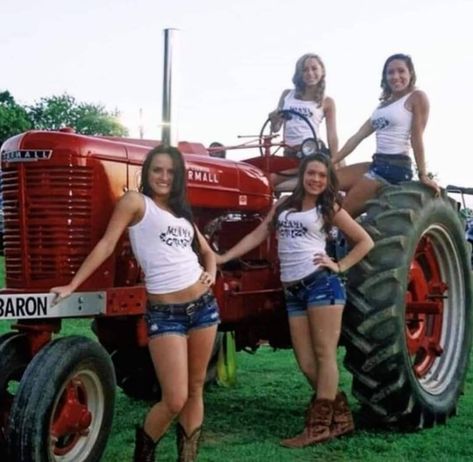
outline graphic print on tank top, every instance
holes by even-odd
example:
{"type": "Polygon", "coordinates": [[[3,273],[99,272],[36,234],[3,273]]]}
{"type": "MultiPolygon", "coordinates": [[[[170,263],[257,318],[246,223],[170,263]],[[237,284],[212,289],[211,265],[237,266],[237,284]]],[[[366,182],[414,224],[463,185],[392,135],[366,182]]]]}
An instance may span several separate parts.
{"type": "Polygon", "coordinates": [[[298,113],[307,118],[310,119],[312,118],[314,114],[312,110],[309,107],[305,106],[301,106],[297,105],[293,106],[289,105],[286,109],[291,110],[298,113]]]}
{"type": "Polygon", "coordinates": [[[160,240],[165,244],[171,247],[178,248],[185,248],[189,247],[192,243],[193,236],[191,231],[181,226],[173,226],[169,225],[166,231],[160,234],[160,240]]]}
{"type": "Polygon", "coordinates": [[[308,231],[307,227],[304,226],[300,221],[294,220],[289,220],[285,219],[279,221],[278,229],[280,237],[285,238],[289,238],[294,239],[302,237],[307,235],[308,231]]]}
{"type": "Polygon", "coordinates": [[[380,130],[385,128],[389,126],[389,121],[384,117],[378,117],[380,118],[373,119],[372,122],[372,127],[376,130],[380,130]]]}

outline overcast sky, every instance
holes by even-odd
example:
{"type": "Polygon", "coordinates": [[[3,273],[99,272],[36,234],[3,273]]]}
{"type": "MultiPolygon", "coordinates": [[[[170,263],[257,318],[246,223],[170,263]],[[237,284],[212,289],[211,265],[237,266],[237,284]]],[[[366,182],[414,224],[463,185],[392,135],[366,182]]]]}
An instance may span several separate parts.
{"type": "MultiPolygon", "coordinates": [[[[305,52],[315,52],[321,55],[327,67],[327,93],[336,100],[340,143],[344,142],[369,116],[377,103],[382,65],[389,55],[398,52],[410,54],[416,67],[419,88],[425,90],[431,102],[431,115],[425,137],[428,168],[439,176],[441,184],[454,183],[473,186],[473,176],[466,164],[471,153],[472,116],[473,26],[473,0],[399,0],[393,3],[374,0],[293,0],[289,3],[270,0],[167,0],[83,0],[79,1],[49,0],[0,0],[0,52],[1,62],[0,89],[8,89],[19,103],[29,104],[42,97],[67,92],[82,101],[99,103],[122,112],[123,120],[133,136],[138,134],[139,108],[143,108],[145,137],[158,138],[160,133],[162,80],[163,28],[172,27],[180,29],[180,90],[178,103],[180,139],[208,144],[216,140],[226,144],[235,143],[237,134],[257,134],[269,111],[274,108],[282,90],[290,87],[295,61],[305,52]]],[[[374,149],[373,140],[367,140],[348,159],[349,163],[369,159],[374,149]]]]}

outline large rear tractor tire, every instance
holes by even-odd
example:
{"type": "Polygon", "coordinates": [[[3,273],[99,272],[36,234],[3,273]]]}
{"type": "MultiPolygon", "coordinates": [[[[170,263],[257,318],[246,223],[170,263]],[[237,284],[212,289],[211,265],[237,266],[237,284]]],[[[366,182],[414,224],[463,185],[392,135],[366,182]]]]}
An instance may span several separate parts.
{"type": "Polygon", "coordinates": [[[98,462],[104,450],[111,427],[114,409],[115,391],[115,379],[113,367],[109,356],[100,344],[84,337],[72,336],[58,339],[45,346],[33,359],[25,371],[11,408],[7,439],[10,461],[33,462],[98,462]]]}
{"type": "Polygon", "coordinates": [[[365,409],[379,420],[413,428],[430,427],[437,423],[443,423],[455,412],[467,370],[472,337],[472,288],[470,255],[464,236],[464,226],[446,194],[434,198],[432,191],[417,182],[383,188],[377,199],[370,201],[363,224],[375,242],[375,246],[365,259],[353,268],[348,275],[348,303],[344,318],[344,341],[347,349],[345,365],[353,375],[353,393],[365,409]]]}

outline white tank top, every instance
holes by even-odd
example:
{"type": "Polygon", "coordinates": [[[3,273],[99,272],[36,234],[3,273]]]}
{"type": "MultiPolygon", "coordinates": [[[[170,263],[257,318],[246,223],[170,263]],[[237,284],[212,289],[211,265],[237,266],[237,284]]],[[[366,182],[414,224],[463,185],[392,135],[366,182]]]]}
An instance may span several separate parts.
{"type": "MultiPolygon", "coordinates": [[[[319,138],[319,127],[324,117],[324,113],[322,105],[320,106],[314,101],[306,101],[295,98],[295,90],[290,90],[284,99],[283,109],[288,110],[293,110],[305,116],[310,122],[316,134],[317,138],[319,138]]],[[[309,127],[305,121],[295,115],[292,119],[284,122],[284,141],[289,146],[296,146],[301,144],[305,139],[314,137],[309,127]]]]}
{"type": "Polygon", "coordinates": [[[317,206],[315,208],[302,212],[298,212],[291,210],[286,210],[280,213],[278,220],[278,252],[280,263],[280,274],[282,282],[292,282],[303,278],[315,271],[319,267],[313,263],[313,257],[315,253],[320,253],[325,254],[326,240],[327,236],[322,228],[323,224],[322,216],[317,206]]]}
{"type": "Polygon", "coordinates": [[[150,293],[155,294],[169,293],[187,288],[198,280],[202,271],[196,254],[191,247],[194,235],[194,228],[186,218],[177,218],[171,213],[158,207],[151,198],[143,195],[145,203],[145,212],[143,218],[133,226],[128,227],[130,242],[135,256],[144,273],[146,290],[150,293]]]}
{"type": "Polygon", "coordinates": [[[384,154],[409,154],[410,146],[410,138],[413,114],[405,108],[405,103],[407,99],[413,92],[386,106],[376,108],[371,117],[371,123],[376,132],[376,152],[384,154]]]}

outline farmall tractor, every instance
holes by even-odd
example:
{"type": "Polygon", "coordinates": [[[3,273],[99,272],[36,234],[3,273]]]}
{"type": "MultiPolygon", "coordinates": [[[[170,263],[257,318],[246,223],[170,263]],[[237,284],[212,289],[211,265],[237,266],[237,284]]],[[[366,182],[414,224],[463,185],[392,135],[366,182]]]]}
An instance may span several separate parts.
{"type": "MultiPolygon", "coordinates": [[[[152,398],[160,394],[147,350],[147,341],[143,319],[146,301],[141,272],[131,253],[128,237],[124,235],[115,252],[73,296],[53,307],[50,287],[68,282],[103,232],[116,201],[129,189],[137,189],[141,165],[151,143],[141,140],[113,139],[82,136],[67,130],[56,132],[31,131],[7,140],[1,148],[5,229],[5,288],[0,296],[0,321],[13,321],[11,331],[0,337],[0,448],[13,461],[32,462],[55,461],[82,462],[99,461],[111,427],[116,384],[132,397],[152,398]],[[82,336],[58,336],[63,318],[93,318],[93,326],[98,342],[82,336]]],[[[471,343],[472,305],[470,257],[456,205],[444,193],[438,198],[417,181],[395,186],[385,187],[359,220],[375,241],[375,246],[365,259],[348,273],[349,302],[344,315],[343,341],[346,348],[345,365],[353,375],[352,391],[366,413],[381,421],[421,428],[445,422],[456,410],[466,374],[471,343]]],[[[243,162],[214,158],[202,144],[179,142],[186,161],[190,199],[197,223],[217,251],[225,251],[261,222],[274,200],[267,174],[292,168],[297,160],[277,155],[284,144],[266,133],[266,123],[259,137],[242,145],[244,149],[256,149],[256,155],[243,162]]],[[[240,259],[221,267],[215,289],[221,311],[221,333],[231,332],[238,349],[256,349],[262,340],[277,348],[291,347],[282,292],[279,282],[275,240],[274,236],[240,259]]]]}

